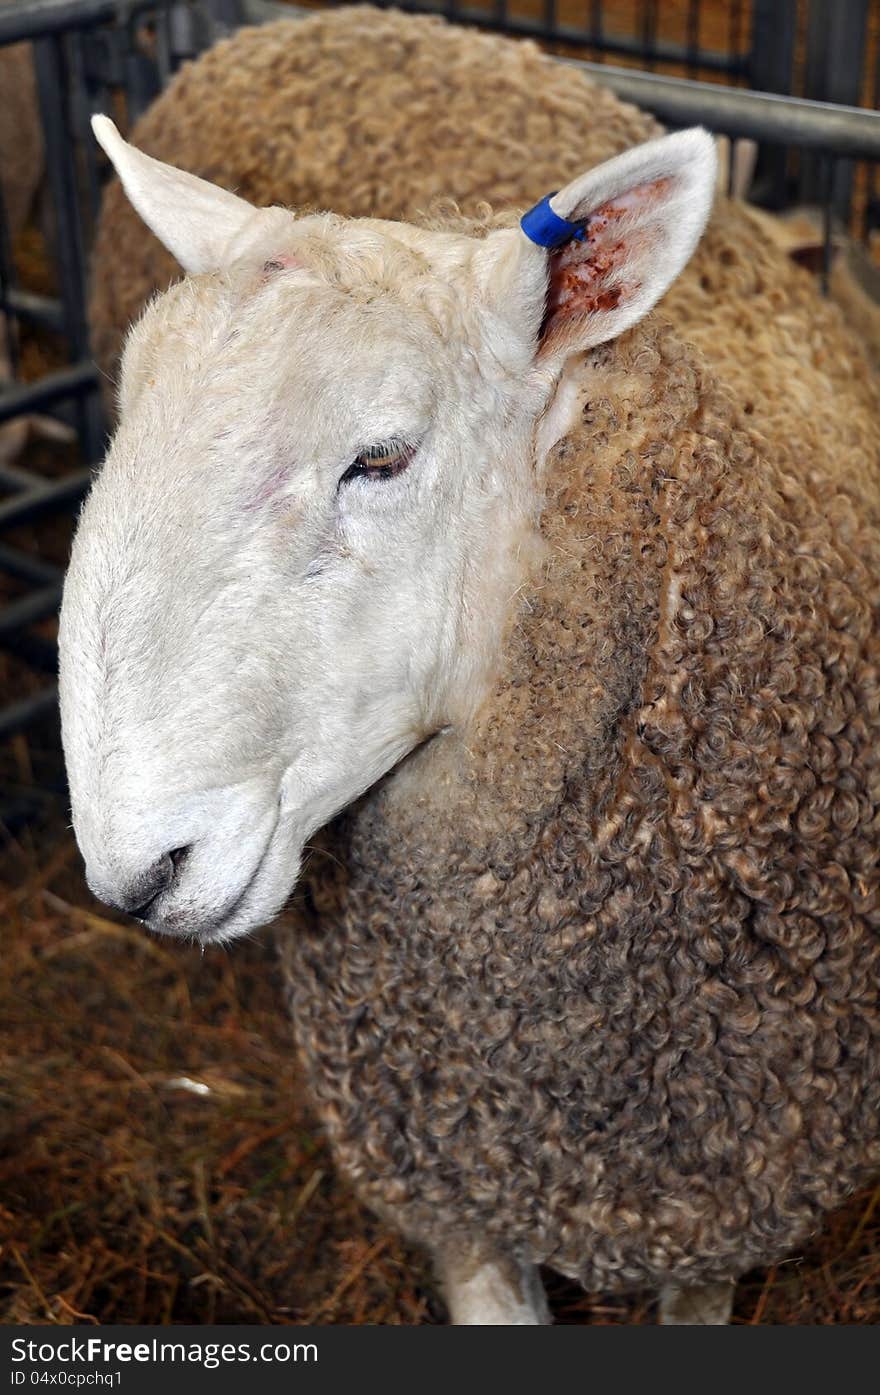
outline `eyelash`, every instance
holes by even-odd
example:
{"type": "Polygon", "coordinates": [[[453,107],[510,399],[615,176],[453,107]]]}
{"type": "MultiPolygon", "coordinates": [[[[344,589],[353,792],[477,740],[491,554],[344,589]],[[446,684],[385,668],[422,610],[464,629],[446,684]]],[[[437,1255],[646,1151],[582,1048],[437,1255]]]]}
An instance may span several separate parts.
{"type": "Polygon", "coordinates": [[[386,480],[402,473],[410,463],[415,453],[415,448],[397,439],[374,445],[359,454],[341,477],[339,483],[339,487],[357,477],[366,477],[379,480],[386,480]]]}

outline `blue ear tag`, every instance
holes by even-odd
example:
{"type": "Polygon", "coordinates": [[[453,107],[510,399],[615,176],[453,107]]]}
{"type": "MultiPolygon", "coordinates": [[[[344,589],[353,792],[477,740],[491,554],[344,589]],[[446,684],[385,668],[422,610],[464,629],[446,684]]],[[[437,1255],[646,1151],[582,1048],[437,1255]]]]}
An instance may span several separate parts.
{"type": "Polygon", "coordinates": [[[551,193],[523,215],[520,221],[521,229],[528,238],[538,245],[547,248],[554,248],[560,246],[573,239],[582,239],[584,235],[586,220],[569,221],[557,215],[550,206],[551,193]]]}

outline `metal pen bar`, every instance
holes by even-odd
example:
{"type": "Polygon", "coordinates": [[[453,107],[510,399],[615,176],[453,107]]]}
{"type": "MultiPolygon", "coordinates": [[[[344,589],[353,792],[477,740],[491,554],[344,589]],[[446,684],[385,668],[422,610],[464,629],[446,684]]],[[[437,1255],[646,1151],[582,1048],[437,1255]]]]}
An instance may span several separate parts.
{"type": "Polygon", "coordinates": [[[799,145],[834,155],[880,160],[880,112],[704,83],[649,74],[571,58],[557,60],[577,67],[624,99],[648,109],[673,126],[704,124],[716,132],[787,144],[799,145]]]}
{"type": "Polygon", "coordinates": [[[124,84],[126,95],[126,107],[129,121],[132,125],[158,95],[161,89],[157,64],[151,61],[138,47],[138,22],[132,17],[117,33],[124,38],[121,60],[124,73],[124,84]]]}
{"type": "Polygon", "coordinates": [[[44,481],[40,476],[29,470],[8,463],[0,465],[0,487],[14,492],[33,488],[41,485],[44,481]]]}
{"type": "Polygon", "coordinates": [[[91,138],[90,119],[92,111],[101,109],[93,101],[87,74],[84,34],[80,32],[70,34],[68,53],[71,77],[70,100],[71,139],[75,144],[74,161],[79,155],[78,168],[81,186],[84,180],[88,197],[77,199],[82,224],[84,213],[86,240],[91,243],[94,232],[93,224],[100,206],[100,188],[95,157],[96,142],[91,138]]]}
{"type": "Polygon", "coordinates": [[[174,73],[181,61],[195,56],[199,47],[196,36],[196,15],[193,9],[182,0],[177,3],[172,3],[166,12],[170,69],[174,73]]]}
{"type": "Polygon", "coordinates": [[[641,50],[645,65],[649,69],[653,69],[657,60],[657,0],[642,0],[641,35],[641,50]]]}
{"type": "MultiPolygon", "coordinates": [[[[810,0],[806,41],[805,94],[811,98],[824,102],[856,104],[861,100],[864,60],[867,51],[869,0],[848,0],[845,5],[836,0],[810,0]]],[[[835,216],[847,221],[851,207],[855,172],[851,160],[839,160],[830,174],[823,159],[808,155],[799,165],[798,198],[805,203],[824,202],[830,197],[835,216]]]]}
{"type": "Polygon", "coordinates": [[[730,0],[728,18],[728,46],[730,53],[740,54],[742,41],[742,0],[730,0]]]}
{"type": "Polygon", "coordinates": [[[4,293],[0,293],[0,309],[9,311],[20,319],[46,327],[56,332],[63,332],[64,325],[62,308],[56,299],[40,295],[11,286],[4,293]]]}
{"type": "Polygon", "coordinates": [[[21,385],[0,394],[0,424],[22,414],[33,412],[60,400],[73,398],[89,392],[94,392],[98,384],[98,370],[91,361],[86,360],[69,368],[54,372],[32,383],[21,385]]]}
{"type": "Polygon", "coordinates": [[[24,580],[43,585],[62,582],[62,569],[34,554],[26,553],[17,548],[0,542],[0,568],[6,573],[24,580]]]}
{"type": "MultiPolygon", "coordinates": [[[[158,10],[154,20],[155,58],[161,88],[165,87],[170,78],[172,72],[171,53],[171,39],[168,9],[165,5],[158,10]]],[[[129,29],[133,39],[137,26],[132,24],[129,29]]]]}
{"type": "Polygon", "coordinates": [[[76,28],[85,27],[113,19],[119,7],[117,0],[17,0],[16,4],[0,8],[0,45],[25,40],[30,40],[76,28]]]}
{"type": "MultiPolygon", "coordinates": [[[[67,106],[68,76],[63,36],[54,35],[37,40],[32,46],[47,153],[47,174],[56,220],[56,263],[58,268],[65,333],[72,363],[82,365],[90,358],[87,316],[86,267],[78,184],[75,143],[71,138],[67,106]]],[[[97,395],[77,395],[75,401],[78,432],[83,455],[91,463],[97,461],[104,446],[105,428],[101,402],[97,395]]]]}
{"type": "Polygon", "coordinates": [[[38,589],[0,607],[0,640],[9,634],[28,625],[44,620],[55,614],[60,604],[62,587],[56,583],[38,589]]]}
{"type": "Polygon", "coordinates": [[[92,477],[90,469],[74,471],[49,485],[32,491],[22,493],[0,504],[0,529],[29,522],[54,511],[61,511],[80,500],[88,490],[92,477]]]}
{"type": "Polygon", "coordinates": [[[57,646],[54,641],[45,638],[40,635],[25,631],[6,634],[0,639],[0,643],[4,649],[32,668],[53,675],[57,674],[58,662],[57,646]]]}
{"type": "Polygon", "coordinates": [[[750,21],[748,74],[750,85],[757,90],[785,94],[791,94],[797,33],[798,5],[797,0],[752,0],[750,21]]]}
{"type": "Polygon", "coordinates": [[[215,23],[229,30],[236,28],[243,23],[245,18],[243,0],[203,0],[204,5],[215,23]]]}
{"type": "MultiPolygon", "coordinates": [[[[494,19],[492,8],[478,8],[471,6],[457,6],[455,12],[456,23],[492,29],[503,27],[504,32],[512,36],[557,41],[573,47],[598,48],[607,53],[644,60],[644,47],[638,38],[611,35],[604,29],[600,37],[596,37],[593,30],[559,23],[549,28],[545,21],[517,15],[508,15],[502,26],[494,19]]],[[[745,59],[739,55],[730,55],[707,49],[699,55],[700,68],[737,75],[745,70],[745,59]]],[[[651,61],[667,65],[686,66],[688,58],[687,45],[665,40],[656,40],[651,61]]],[[[286,7],[254,5],[252,0],[247,10],[258,14],[280,10],[282,17],[294,19],[308,13],[291,6],[291,14],[285,14],[286,7]]],[[[408,8],[424,12],[434,12],[430,4],[411,4],[408,8]]]]}
{"type": "MultiPolygon", "coordinates": [[[[688,69],[692,77],[696,77],[699,67],[700,16],[701,9],[700,0],[689,0],[686,20],[687,32],[688,69]]],[[[736,53],[737,49],[733,45],[729,52],[736,53]]]]}
{"type": "MultiPolygon", "coordinates": [[[[64,331],[70,359],[76,361],[88,356],[88,333],[86,320],[85,255],[82,236],[73,143],[70,139],[67,109],[67,77],[63,46],[64,36],[55,34],[38,40],[32,45],[46,149],[47,175],[55,217],[55,263],[57,267],[64,318],[64,331]]],[[[78,434],[87,454],[91,455],[90,424],[84,404],[80,402],[77,407],[78,434]]]]}
{"type": "Polygon", "coordinates": [[[7,706],[0,711],[0,739],[4,738],[28,725],[37,718],[56,709],[58,696],[57,685],[52,685],[26,698],[7,706]]]}
{"type": "Polygon", "coordinates": [[[33,58],[46,143],[46,171],[59,230],[56,234],[56,260],[61,286],[61,302],[64,312],[64,331],[70,344],[71,359],[81,359],[88,350],[88,328],[86,324],[84,288],[81,269],[84,264],[84,250],[79,222],[79,203],[77,195],[77,177],[68,127],[66,103],[67,76],[61,37],[54,35],[33,44],[33,58]]]}
{"type": "MultiPolygon", "coordinates": [[[[0,303],[10,309],[10,294],[14,288],[14,270],[11,244],[2,188],[0,186],[0,303]]],[[[13,312],[5,317],[5,323],[0,324],[0,351],[5,353],[13,379],[17,377],[19,372],[19,359],[18,326],[13,312]]]]}
{"type": "Polygon", "coordinates": [[[600,48],[603,44],[603,17],[602,0],[590,0],[590,46],[600,48]]]}

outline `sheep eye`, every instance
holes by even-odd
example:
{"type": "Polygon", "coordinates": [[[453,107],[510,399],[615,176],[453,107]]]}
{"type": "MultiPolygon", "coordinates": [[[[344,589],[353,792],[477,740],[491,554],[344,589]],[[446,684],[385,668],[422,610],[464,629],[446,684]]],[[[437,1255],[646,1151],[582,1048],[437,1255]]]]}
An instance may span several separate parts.
{"type": "Polygon", "coordinates": [[[381,480],[394,477],[406,469],[415,453],[415,448],[400,441],[393,440],[372,446],[359,454],[341,477],[340,486],[359,476],[367,476],[371,479],[381,480]]]}

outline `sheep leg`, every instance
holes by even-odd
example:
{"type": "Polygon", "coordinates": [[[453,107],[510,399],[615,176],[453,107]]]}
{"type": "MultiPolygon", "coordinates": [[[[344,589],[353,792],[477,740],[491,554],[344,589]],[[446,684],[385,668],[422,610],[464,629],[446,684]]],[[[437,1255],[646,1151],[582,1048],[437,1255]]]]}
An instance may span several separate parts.
{"type": "Polygon", "coordinates": [[[444,1291],[451,1322],[456,1325],[541,1325],[551,1323],[551,1318],[537,1266],[519,1261],[507,1255],[441,1252],[434,1258],[444,1291]]]}
{"type": "Polygon", "coordinates": [[[659,1304],[659,1321],[661,1325],[727,1325],[730,1320],[735,1285],[732,1281],[714,1284],[683,1286],[672,1284],[667,1285],[661,1290],[659,1304]]]}

